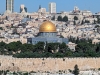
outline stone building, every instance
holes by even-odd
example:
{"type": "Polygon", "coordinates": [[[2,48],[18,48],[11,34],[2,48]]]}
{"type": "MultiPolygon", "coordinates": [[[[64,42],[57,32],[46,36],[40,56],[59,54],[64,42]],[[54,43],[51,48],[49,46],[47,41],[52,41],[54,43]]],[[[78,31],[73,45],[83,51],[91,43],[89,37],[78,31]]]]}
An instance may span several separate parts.
{"type": "Polygon", "coordinates": [[[66,38],[59,38],[57,35],[56,27],[53,23],[49,21],[45,21],[40,27],[39,29],[39,33],[37,37],[31,37],[27,39],[27,43],[35,44],[39,42],[44,42],[47,43],[45,42],[50,43],[63,43],[63,42],[67,44],[68,44],[68,39],[66,38]]]}
{"type": "Polygon", "coordinates": [[[73,51],[75,51],[75,47],[77,44],[70,42],[67,44],[69,48],[73,51]]]}

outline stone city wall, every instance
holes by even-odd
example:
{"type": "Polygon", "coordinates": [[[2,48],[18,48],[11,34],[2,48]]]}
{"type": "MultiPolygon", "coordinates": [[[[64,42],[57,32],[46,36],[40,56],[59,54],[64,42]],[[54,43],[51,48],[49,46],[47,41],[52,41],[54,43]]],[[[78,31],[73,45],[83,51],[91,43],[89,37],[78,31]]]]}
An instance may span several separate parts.
{"type": "Polygon", "coordinates": [[[96,69],[100,68],[100,58],[0,58],[0,70],[4,70],[17,71],[29,71],[27,72],[32,71],[39,72],[37,71],[43,72],[47,71],[51,72],[55,71],[56,72],[60,70],[65,71],[69,69],[73,70],[75,65],[77,64],[80,70],[92,69],[96,69]]]}

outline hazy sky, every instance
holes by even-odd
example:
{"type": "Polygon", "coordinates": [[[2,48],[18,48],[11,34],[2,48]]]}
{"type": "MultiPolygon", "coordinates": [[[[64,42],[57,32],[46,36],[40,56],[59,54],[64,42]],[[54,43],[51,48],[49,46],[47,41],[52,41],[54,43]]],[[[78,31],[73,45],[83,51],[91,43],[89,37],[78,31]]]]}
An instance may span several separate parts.
{"type": "MultiPolygon", "coordinates": [[[[19,12],[20,5],[23,4],[27,7],[28,11],[28,12],[32,12],[37,11],[37,10],[40,4],[43,8],[46,8],[48,12],[48,6],[49,2],[56,2],[57,6],[57,12],[64,11],[72,11],[74,7],[74,6],[78,6],[80,10],[89,10],[93,12],[93,13],[98,12],[100,12],[100,0],[14,0],[14,10],[15,12],[19,12]]],[[[4,12],[6,8],[6,0],[0,0],[0,13],[4,12]]]]}

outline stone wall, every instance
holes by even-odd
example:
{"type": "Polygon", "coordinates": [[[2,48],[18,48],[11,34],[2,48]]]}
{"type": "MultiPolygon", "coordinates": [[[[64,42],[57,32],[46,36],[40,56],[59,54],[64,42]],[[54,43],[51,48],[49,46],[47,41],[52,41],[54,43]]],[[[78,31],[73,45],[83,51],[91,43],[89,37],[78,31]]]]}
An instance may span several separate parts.
{"type": "Polygon", "coordinates": [[[0,58],[0,70],[4,70],[17,71],[32,71],[39,72],[37,71],[43,72],[47,71],[54,72],[54,71],[56,72],[60,70],[65,71],[67,71],[69,69],[74,69],[74,66],[77,64],[80,70],[92,69],[96,69],[100,68],[100,58],[0,58]]]}

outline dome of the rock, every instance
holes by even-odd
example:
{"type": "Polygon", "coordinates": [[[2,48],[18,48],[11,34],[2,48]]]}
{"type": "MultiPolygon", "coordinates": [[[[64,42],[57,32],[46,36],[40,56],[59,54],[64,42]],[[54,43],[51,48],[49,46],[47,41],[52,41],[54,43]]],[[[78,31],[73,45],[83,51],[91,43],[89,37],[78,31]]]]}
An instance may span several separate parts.
{"type": "Polygon", "coordinates": [[[50,21],[45,21],[41,26],[40,25],[39,32],[58,32],[56,30],[56,26],[51,22],[50,21]]]}

